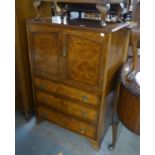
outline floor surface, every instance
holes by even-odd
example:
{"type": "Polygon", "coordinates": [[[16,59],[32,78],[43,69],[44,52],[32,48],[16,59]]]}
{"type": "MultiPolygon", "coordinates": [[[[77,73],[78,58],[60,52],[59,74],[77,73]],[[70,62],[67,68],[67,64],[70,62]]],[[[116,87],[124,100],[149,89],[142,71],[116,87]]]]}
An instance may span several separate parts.
{"type": "Polygon", "coordinates": [[[24,116],[20,113],[16,113],[16,123],[15,127],[16,141],[15,140],[16,148],[16,155],[140,155],[140,137],[132,133],[128,130],[121,124],[119,126],[118,139],[115,150],[113,151],[109,151],[107,147],[111,142],[111,126],[109,129],[102,143],[101,148],[99,151],[94,150],[88,140],[84,137],[59,127],[58,126],[45,121],[40,124],[39,125],[35,123],[35,118],[33,118],[29,121],[27,123],[24,119],[24,116]]]}

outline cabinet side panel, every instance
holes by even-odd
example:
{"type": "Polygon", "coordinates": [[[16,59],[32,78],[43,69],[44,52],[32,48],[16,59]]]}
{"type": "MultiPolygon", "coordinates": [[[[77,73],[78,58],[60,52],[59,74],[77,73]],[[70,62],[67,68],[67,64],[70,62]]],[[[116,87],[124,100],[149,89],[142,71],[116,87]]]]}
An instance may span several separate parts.
{"type": "Polygon", "coordinates": [[[101,111],[100,115],[101,118],[99,124],[101,130],[99,130],[98,135],[99,140],[101,141],[107,130],[111,121],[112,111],[113,93],[114,86],[116,78],[117,73],[124,63],[126,59],[128,50],[128,47],[130,35],[130,30],[128,29],[123,29],[121,30],[120,30],[111,34],[111,41],[108,43],[110,43],[109,48],[107,59],[107,68],[106,76],[107,76],[105,81],[105,87],[103,87],[103,91],[101,107],[101,111]]]}
{"type": "Polygon", "coordinates": [[[110,92],[114,87],[116,76],[116,75],[121,68],[125,61],[126,61],[128,50],[130,30],[128,29],[123,29],[117,32],[113,33],[112,38],[112,42],[110,48],[110,53],[108,67],[108,76],[107,85],[108,89],[106,90],[106,94],[109,94],[110,92]]]}

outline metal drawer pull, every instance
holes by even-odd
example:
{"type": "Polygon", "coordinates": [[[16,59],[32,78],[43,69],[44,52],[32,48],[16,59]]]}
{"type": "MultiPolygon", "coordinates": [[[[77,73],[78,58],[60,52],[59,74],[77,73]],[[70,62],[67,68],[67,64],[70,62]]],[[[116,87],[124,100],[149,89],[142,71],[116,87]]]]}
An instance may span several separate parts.
{"type": "Polygon", "coordinates": [[[82,99],[83,102],[88,102],[88,97],[87,96],[83,96],[82,99]]]}
{"type": "Polygon", "coordinates": [[[83,135],[85,132],[85,128],[81,128],[80,131],[83,135]]]}

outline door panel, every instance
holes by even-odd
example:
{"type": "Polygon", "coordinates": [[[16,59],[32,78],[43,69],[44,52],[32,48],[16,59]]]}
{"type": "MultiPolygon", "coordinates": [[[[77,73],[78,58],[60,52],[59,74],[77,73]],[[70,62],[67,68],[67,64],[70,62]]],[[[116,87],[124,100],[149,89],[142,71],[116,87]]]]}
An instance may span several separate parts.
{"type": "Polygon", "coordinates": [[[46,32],[48,33],[42,32],[33,32],[32,38],[33,42],[33,55],[32,53],[33,59],[33,69],[34,75],[44,77],[50,79],[57,79],[58,77],[58,71],[59,63],[58,65],[59,55],[59,36],[57,32],[46,32]]]}
{"type": "Polygon", "coordinates": [[[63,48],[66,48],[66,71],[67,75],[66,76],[66,80],[71,83],[72,83],[73,81],[74,85],[84,86],[88,88],[93,88],[97,89],[99,85],[99,80],[101,72],[100,73],[101,63],[101,59],[103,52],[102,53],[103,47],[103,42],[97,42],[96,40],[90,39],[87,36],[77,35],[70,33],[66,33],[65,36],[65,47],[63,48]]]}

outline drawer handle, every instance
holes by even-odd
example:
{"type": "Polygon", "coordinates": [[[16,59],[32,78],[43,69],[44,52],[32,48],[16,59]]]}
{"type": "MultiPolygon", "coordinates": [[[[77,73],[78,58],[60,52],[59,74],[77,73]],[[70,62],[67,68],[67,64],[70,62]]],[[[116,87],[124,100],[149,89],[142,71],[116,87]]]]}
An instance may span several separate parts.
{"type": "Polygon", "coordinates": [[[85,132],[85,128],[81,128],[80,131],[83,135],[85,132]]]}
{"type": "Polygon", "coordinates": [[[82,99],[83,102],[88,102],[88,96],[83,96],[82,99]]]}

